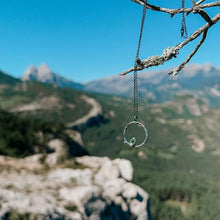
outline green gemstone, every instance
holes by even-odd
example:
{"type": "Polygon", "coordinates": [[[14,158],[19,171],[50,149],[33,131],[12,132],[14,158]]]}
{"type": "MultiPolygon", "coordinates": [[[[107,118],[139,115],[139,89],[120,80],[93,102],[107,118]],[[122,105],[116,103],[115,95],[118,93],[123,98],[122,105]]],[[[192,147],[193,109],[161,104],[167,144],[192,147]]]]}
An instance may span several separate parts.
{"type": "Polygon", "coordinates": [[[134,147],[136,143],[136,138],[134,137],[132,137],[129,142],[129,145],[132,147],[134,147]]]}

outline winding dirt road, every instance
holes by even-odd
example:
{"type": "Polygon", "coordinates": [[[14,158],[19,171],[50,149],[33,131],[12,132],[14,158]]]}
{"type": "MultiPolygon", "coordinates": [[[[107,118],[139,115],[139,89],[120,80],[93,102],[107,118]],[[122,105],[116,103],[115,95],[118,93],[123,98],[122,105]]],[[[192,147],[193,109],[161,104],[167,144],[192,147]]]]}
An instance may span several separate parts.
{"type": "Polygon", "coordinates": [[[87,114],[73,122],[68,123],[67,126],[70,127],[71,127],[82,124],[86,124],[86,123],[89,119],[97,116],[101,114],[102,114],[102,108],[100,104],[93,98],[89,97],[85,95],[82,95],[81,98],[83,100],[88,103],[88,104],[92,106],[91,110],[87,114]]]}

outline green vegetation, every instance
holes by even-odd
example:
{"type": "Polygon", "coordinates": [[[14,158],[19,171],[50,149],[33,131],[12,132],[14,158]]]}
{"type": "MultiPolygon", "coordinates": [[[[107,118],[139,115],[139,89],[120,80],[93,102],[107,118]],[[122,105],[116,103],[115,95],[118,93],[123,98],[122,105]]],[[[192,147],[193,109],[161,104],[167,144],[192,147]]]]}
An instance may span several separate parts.
{"type": "Polygon", "coordinates": [[[9,156],[20,157],[26,156],[38,152],[45,152],[50,151],[46,144],[47,134],[52,134],[55,136],[59,136],[62,134],[64,126],[59,123],[51,123],[39,120],[35,120],[20,118],[10,113],[4,111],[0,109],[0,154],[9,156]],[[38,132],[42,132],[43,140],[40,140],[38,132]]]}
{"type": "Polygon", "coordinates": [[[77,156],[88,154],[86,150],[77,143],[71,139],[65,131],[65,127],[62,123],[58,122],[50,122],[42,120],[19,117],[13,114],[0,109],[0,155],[3,155],[15,157],[22,157],[30,155],[36,153],[42,153],[42,157],[40,158],[40,162],[44,163],[48,153],[52,153],[54,150],[48,147],[47,143],[53,139],[59,138],[65,142],[65,149],[63,149],[63,152],[58,159],[61,164],[68,159],[70,159],[74,156],[79,155],[77,156]]]}
{"type": "MultiPolygon", "coordinates": [[[[6,85],[0,81],[0,93],[1,97],[0,102],[0,108],[6,110],[15,111],[20,116],[29,117],[42,120],[51,121],[58,121],[64,123],[71,122],[76,120],[84,115],[88,112],[91,107],[88,103],[81,99],[81,95],[86,95],[86,93],[68,88],[57,88],[50,85],[34,82],[26,82],[22,83],[17,79],[14,84],[6,85]],[[33,106],[37,106],[37,108],[32,107],[32,111],[18,111],[15,109],[31,104],[33,106]],[[2,85],[3,89],[1,89],[2,85]]],[[[0,77],[1,80],[1,74],[0,77]]]]}
{"type": "Polygon", "coordinates": [[[19,80],[14,78],[9,75],[4,73],[4,72],[0,70],[0,84],[13,85],[14,85],[19,82],[21,81],[19,80]]]}
{"type": "Polygon", "coordinates": [[[5,218],[8,220],[36,220],[38,219],[37,216],[32,215],[34,214],[28,213],[19,213],[16,209],[15,211],[14,209],[9,211],[5,214],[5,218]]]}
{"type": "Polygon", "coordinates": [[[67,210],[71,212],[73,212],[77,211],[77,206],[73,204],[68,204],[70,205],[66,205],[65,208],[67,210]]]}
{"type": "MultiPolygon", "coordinates": [[[[220,154],[220,137],[219,133],[220,127],[220,108],[213,109],[199,117],[193,116],[185,103],[191,96],[178,97],[168,103],[154,105],[146,103],[141,103],[140,110],[140,119],[149,129],[150,138],[147,144],[139,149],[132,149],[123,143],[122,133],[125,125],[132,120],[132,106],[129,100],[106,95],[92,94],[86,94],[94,97],[102,104],[105,121],[87,129],[82,134],[85,147],[91,155],[128,158],[134,166],[134,182],[144,188],[150,194],[150,207],[153,220],[216,220],[220,219],[219,207],[220,203],[220,174],[219,170],[220,162],[219,158],[220,154]],[[192,148],[193,142],[191,135],[201,138],[205,145],[205,150],[199,153],[195,152],[192,148]],[[182,112],[177,110],[178,106],[182,107],[182,112]]],[[[40,131],[47,133],[51,132],[55,135],[62,136],[62,127],[59,122],[67,123],[75,120],[87,113],[91,107],[79,98],[84,92],[75,91],[71,89],[59,89],[52,86],[36,83],[23,84],[16,81],[16,83],[1,90],[0,107],[9,110],[35,101],[39,102],[46,97],[56,97],[60,107],[56,107],[16,113],[21,119],[3,111],[0,112],[0,151],[6,155],[23,156],[34,153],[32,145],[39,145],[39,141],[34,134],[40,131]],[[40,120],[55,121],[55,124],[40,120]]],[[[70,167],[78,165],[70,159],[63,166],[70,167]]],[[[134,129],[131,134],[140,141],[139,131],[134,129]]],[[[46,145],[41,145],[41,151],[45,151],[46,145]]],[[[204,104],[197,100],[198,107],[204,104]]],[[[69,209],[75,209],[70,205],[69,209]]],[[[42,161],[46,158],[42,157],[42,161]]]]}
{"type": "MultiPolygon", "coordinates": [[[[126,158],[130,160],[134,167],[134,182],[144,188],[150,194],[151,202],[151,212],[153,220],[184,220],[191,219],[198,220],[205,219],[207,220],[220,219],[219,207],[220,201],[220,177],[219,168],[220,162],[217,156],[214,157],[211,152],[212,146],[207,144],[213,142],[219,143],[220,138],[218,133],[219,129],[212,133],[211,139],[207,134],[208,126],[206,121],[213,113],[196,118],[186,109],[181,113],[177,113],[175,109],[175,105],[168,107],[165,105],[156,105],[160,111],[153,113],[154,105],[149,105],[143,102],[140,108],[140,118],[149,129],[150,138],[147,144],[140,149],[132,149],[128,146],[123,144],[122,132],[125,124],[132,119],[130,103],[125,99],[115,100],[112,96],[97,95],[96,97],[103,105],[105,116],[107,122],[98,126],[92,128],[88,128],[83,134],[84,143],[91,155],[105,156],[109,156],[113,158],[120,157],[126,158]],[[194,132],[206,142],[206,151],[199,153],[192,150],[192,140],[188,137],[194,132]],[[188,119],[192,120],[192,126],[185,123],[188,119]],[[160,122],[157,118],[163,118],[165,123],[160,122]],[[175,119],[182,119],[182,123],[175,121],[175,119]],[[114,117],[111,116],[110,111],[115,112],[114,117]]],[[[215,115],[220,118],[220,109],[217,109],[215,115]]],[[[134,132],[134,136],[138,137],[140,132],[134,132]]],[[[181,102],[178,99],[173,102],[181,102]]],[[[184,101],[188,98],[184,96],[184,101]]],[[[219,120],[214,120],[217,124],[219,120]]]]}

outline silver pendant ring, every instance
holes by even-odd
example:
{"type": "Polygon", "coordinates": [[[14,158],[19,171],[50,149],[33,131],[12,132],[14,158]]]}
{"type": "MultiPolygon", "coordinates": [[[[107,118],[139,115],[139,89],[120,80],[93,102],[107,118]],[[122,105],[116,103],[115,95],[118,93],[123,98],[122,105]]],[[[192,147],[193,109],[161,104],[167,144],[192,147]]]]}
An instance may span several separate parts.
{"type": "Polygon", "coordinates": [[[129,145],[129,146],[133,148],[137,148],[143,146],[147,141],[149,137],[147,128],[142,123],[138,121],[132,121],[128,123],[125,127],[123,132],[124,142],[124,143],[129,145]],[[126,132],[129,127],[129,126],[133,125],[134,124],[138,125],[138,126],[143,128],[145,133],[145,137],[143,141],[139,144],[136,143],[136,139],[137,138],[133,137],[129,140],[127,140],[126,136],[126,132]]]}

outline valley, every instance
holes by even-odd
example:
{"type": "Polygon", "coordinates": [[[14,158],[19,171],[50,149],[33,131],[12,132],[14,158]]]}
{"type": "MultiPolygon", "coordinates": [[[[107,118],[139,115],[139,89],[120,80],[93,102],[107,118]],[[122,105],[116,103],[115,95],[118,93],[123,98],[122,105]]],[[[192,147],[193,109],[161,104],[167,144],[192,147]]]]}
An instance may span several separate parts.
{"type": "MultiPolygon", "coordinates": [[[[205,219],[210,220],[219,219],[220,177],[219,171],[220,141],[219,129],[220,125],[220,109],[215,101],[219,96],[209,94],[203,99],[206,89],[200,97],[194,88],[188,88],[188,94],[180,94],[175,91],[177,97],[169,98],[162,102],[153,103],[146,98],[141,98],[139,117],[149,130],[150,137],[148,143],[140,149],[131,149],[123,143],[122,131],[124,127],[132,118],[132,104],[129,98],[116,95],[101,94],[75,90],[70,88],[62,88],[37,82],[22,82],[4,74],[0,82],[0,107],[5,111],[21,120],[37,120],[32,124],[37,125],[40,119],[45,126],[39,125],[40,131],[45,127],[45,138],[59,138],[68,141],[65,130],[68,123],[75,122],[68,127],[72,127],[77,120],[86,118],[87,122],[89,113],[93,110],[92,103],[97,103],[95,114],[90,114],[91,118],[97,114],[102,115],[101,120],[96,120],[80,129],[76,127],[79,139],[82,147],[89,155],[103,157],[107,156],[111,159],[122,158],[130,161],[134,168],[134,183],[140,186],[150,195],[150,209],[152,220],[170,220],[205,219]]],[[[74,158],[74,154],[69,153],[63,161],[74,158]]],[[[31,151],[24,156],[32,155],[37,152],[31,151]]],[[[10,131],[13,127],[5,127],[4,129],[10,131]]],[[[1,135],[1,140],[5,142],[5,137],[1,135]]],[[[214,83],[217,91],[217,79],[214,83]]],[[[138,137],[138,132],[133,135],[138,137]]],[[[21,157],[25,155],[16,155],[21,157]]],[[[7,155],[4,151],[2,154],[7,155]]]]}

